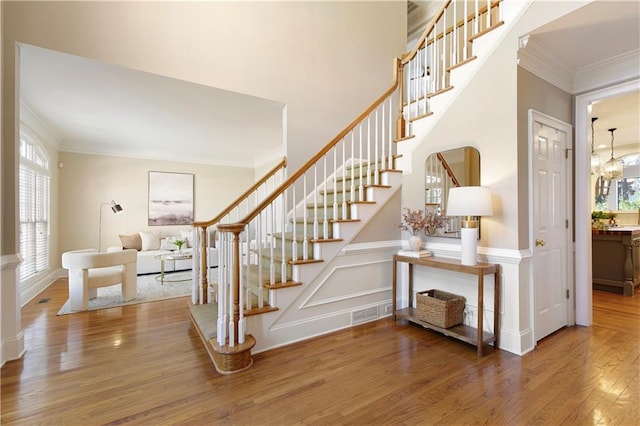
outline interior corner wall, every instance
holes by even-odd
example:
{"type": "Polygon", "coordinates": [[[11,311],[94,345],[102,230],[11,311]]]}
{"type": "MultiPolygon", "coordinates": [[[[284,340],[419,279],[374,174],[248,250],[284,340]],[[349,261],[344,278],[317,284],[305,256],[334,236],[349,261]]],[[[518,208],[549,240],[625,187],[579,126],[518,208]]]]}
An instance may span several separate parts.
{"type": "Polygon", "coordinates": [[[254,183],[254,172],[253,168],[245,168],[108,156],[61,152],[59,157],[64,166],[60,171],[60,199],[59,203],[60,219],[60,241],[58,262],[63,251],[98,247],[100,212],[101,204],[114,200],[123,206],[123,212],[115,215],[105,205],[102,215],[102,249],[120,244],[118,234],[129,234],[141,231],[159,231],[165,235],[174,235],[183,229],[190,229],[190,226],[148,226],[148,176],[150,171],[156,171],[194,174],[194,220],[203,221],[211,219],[254,183]]]}
{"type": "MultiPolygon", "coordinates": [[[[517,77],[518,85],[517,95],[518,99],[518,183],[518,201],[519,211],[529,212],[529,171],[528,110],[532,109],[567,123],[573,125],[573,100],[572,95],[551,84],[521,67],[518,67],[517,77]]],[[[519,249],[529,249],[529,215],[519,215],[519,249]]],[[[572,138],[573,134],[568,136],[572,138]]]]}

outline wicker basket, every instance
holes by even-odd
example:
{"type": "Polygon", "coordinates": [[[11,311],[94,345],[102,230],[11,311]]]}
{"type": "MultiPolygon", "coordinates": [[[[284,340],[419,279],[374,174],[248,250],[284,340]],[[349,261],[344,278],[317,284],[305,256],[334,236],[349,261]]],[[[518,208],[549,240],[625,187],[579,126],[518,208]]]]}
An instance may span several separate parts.
{"type": "Polygon", "coordinates": [[[463,322],[463,314],[465,307],[465,298],[461,296],[438,290],[433,289],[422,292],[418,292],[416,298],[416,313],[419,320],[435,325],[442,328],[450,328],[463,322]]]}

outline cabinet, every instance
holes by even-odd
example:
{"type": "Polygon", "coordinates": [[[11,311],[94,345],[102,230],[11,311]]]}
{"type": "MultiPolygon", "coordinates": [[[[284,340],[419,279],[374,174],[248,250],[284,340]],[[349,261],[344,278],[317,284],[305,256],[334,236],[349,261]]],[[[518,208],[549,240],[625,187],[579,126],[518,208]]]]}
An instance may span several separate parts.
{"type": "MultiPolygon", "coordinates": [[[[392,287],[394,320],[401,318],[421,326],[464,341],[477,347],[477,355],[482,357],[484,346],[493,342],[496,349],[499,344],[500,279],[499,270],[499,265],[483,263],[471,266],[461,264],[459,260],[434,257],[414,258],[395,254],[393,258],[393,272],[392,287]],[[476,327],[462,324],[446,329],[417,319],[415,307],[413,305],[413,265],[423,266],[474,275],[477,277],[478,308],[476,327]],[[494,333],[483,332],[484,294],[484,276],[488,274],[494,274],[494,333]],[[403,262],[408,264],[409,271],[408,276],[408,307],[403,309],[397,309],[397,268],[398,262],[403,262]]],[[[435,284],[429,288],[447,289],[435,284]]]]}
{"type": "Polygon", "coordinates": [[[592,280],[594,289],[619,292],[627,296],[633,296],[634,290],[640,286],[640,227],[620,227],[607,230],[592,230],[592,280]]]}

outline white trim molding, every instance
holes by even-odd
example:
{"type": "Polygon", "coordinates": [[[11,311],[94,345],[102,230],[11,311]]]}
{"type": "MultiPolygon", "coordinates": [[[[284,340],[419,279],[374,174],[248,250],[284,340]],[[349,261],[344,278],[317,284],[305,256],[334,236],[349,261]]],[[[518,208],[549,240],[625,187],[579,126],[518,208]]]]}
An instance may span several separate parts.
{"type": "Polygon", "coordinates": [[[17,269],[21,261],[20,255],[16,254],[11,255],[3,255],[1,258],[1,281],[0,291],[1,311],[2,317],[0,325],[0,365],[3,365],[7,361],[21,358],[24,354],[24,335],[22,329],[21,322],[20,295],[18,291],[17,269]]]}

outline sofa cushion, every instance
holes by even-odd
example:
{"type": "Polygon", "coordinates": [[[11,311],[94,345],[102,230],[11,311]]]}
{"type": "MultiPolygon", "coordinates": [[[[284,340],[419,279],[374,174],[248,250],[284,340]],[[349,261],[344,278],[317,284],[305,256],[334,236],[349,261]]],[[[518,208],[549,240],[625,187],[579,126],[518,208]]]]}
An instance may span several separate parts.
{"type": "Polygon", "coordinates": [[[119,235],[119,236],[123,249],[134,249],[139,251],[142,250],[142,242],[139,232],[134,234],[126,235],[119,235]]]}
{"type": "Polygon", "coordinates": [[[142,244],[142,251],[156,250],[160,249],[160,232],[138,232],[141,238],[142,244]]]}

